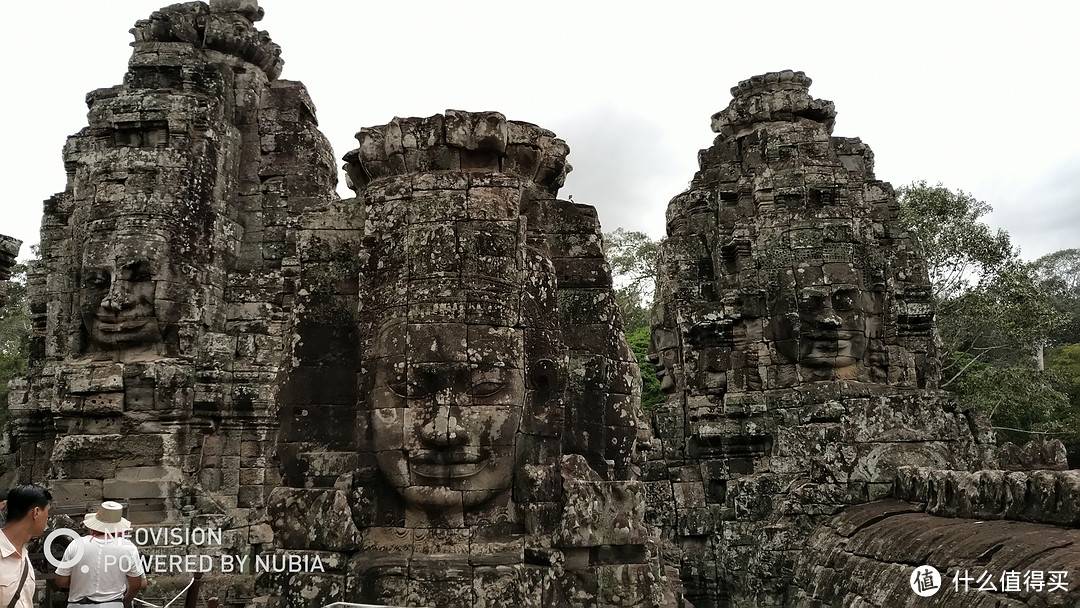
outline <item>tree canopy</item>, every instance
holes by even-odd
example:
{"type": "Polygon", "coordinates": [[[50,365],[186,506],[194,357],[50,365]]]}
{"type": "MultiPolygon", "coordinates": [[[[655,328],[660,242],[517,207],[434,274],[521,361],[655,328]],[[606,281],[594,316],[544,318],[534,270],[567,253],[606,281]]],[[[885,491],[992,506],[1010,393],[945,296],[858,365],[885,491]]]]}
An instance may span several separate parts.
{"type": "Polygon", "coordinates": [[[12,269],[12,275],[6,286],[5,304],[0,308],[0,422],[6,420],[8,411],[9,381],[22,377],[27,373],[29,354],[29,320],[25,278],[26,266],[18,263],[12,269]]]}
{"type": "Polygon", "coordinates": [[[1059,369],[1074,351],[1063,349],[1044,371],[1042,354],[1045,344],[1064,345],[1078,341],[1080,332],[1073,331],[1080,316],[1080,250],[1062,250],[1032,263],[1023,261],[1004,230],[994,230],[981,220],[992,210],[990,205],[961,190],[951,190],[941,184],[930,186],[923,180],[897,189],[904,227],[914,232],[923,247],[937,302],[937,323],[941,338],[942,388],[955,392],[963,402],[986,412],[1002,438],[1022,443],[1037,437],[1057,437],[1065,440],[1074,456],[1080,444],[1080,401],[1070,393],[1068,378],[1059,369]]]}
{"type": "Polygon", "coordinates": [[[646,233],[625,230],[621,227],[604,234],[603,251],[612,271],[615,296],[622,315],[624,330],[629,334],[636,330],[649,325],[649,313],[655,288],[656,266],[660,243],[652,240],[646,233]]]}

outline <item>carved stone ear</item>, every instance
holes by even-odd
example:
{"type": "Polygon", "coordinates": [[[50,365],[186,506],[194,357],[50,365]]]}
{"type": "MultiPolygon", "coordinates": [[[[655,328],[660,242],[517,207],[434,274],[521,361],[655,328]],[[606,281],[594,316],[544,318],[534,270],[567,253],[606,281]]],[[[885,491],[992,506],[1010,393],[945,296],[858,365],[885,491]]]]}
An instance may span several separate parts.
{"type": "Polygon", "coordinates": [[[531,364],[528,373],[527,382],[529,388],[536,392],[537,401],[541,403],[548,401],[551,397],[553,392],[558,385],[558,370],[554,361],[550,359],[540,359],[531,364]]]}

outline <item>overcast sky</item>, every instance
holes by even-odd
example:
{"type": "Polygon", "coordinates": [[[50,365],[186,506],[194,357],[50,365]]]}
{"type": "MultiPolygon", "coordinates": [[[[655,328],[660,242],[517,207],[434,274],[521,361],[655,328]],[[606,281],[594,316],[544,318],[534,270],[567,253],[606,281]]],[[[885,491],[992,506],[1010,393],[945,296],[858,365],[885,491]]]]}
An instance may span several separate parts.
{"type": "MultiPolygon", "coordinates": [[[[685,188],[696,169],[697,151],[711,144],[710,115],[728,105],[731,87],[754,74],[785,69],[802,70],[814,80],[811,95],[834,101],[838,111],[835,135],[860,137],[875,151],[877,177],[898,186],[919,178],[968,191],[995,207],[989,223],[1009,232],[1028,260],[1062,248],[1080,247],[1080,81],[1074,65],[1080,57],[1080,2],[752,2],[589,2],[360,2],[353,0],[261,0],[267,16],[259,23],[283,49],[284,78],[305,82],[317,107],[320,124],[339,158],[357,144],[352,136],[361,127],[387,123],[395,116],[427,116],[448,109],[491,110],[553,130],[569,143],[574,169],[560,195],[597,206],[605,231],[620,227],[663,236],[666,202],[685,188]]],[[[55,0],[5,4],[5,35],[0,38],[6,92],[2,95],[3,163],[1,232],[24,240],[23,258],[37,240],[42,201],[65,187],[61,153],[65,138],[86,125],[85,93],[120,83],[131,51],[129,27],[167,2],[123,0],[55,0]]]]}

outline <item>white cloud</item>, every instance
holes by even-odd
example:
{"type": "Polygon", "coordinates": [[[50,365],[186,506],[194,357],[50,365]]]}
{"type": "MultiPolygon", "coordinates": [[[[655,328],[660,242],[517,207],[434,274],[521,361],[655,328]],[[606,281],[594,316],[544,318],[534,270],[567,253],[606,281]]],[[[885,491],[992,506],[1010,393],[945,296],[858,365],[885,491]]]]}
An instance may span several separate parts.
{"type": "MultiPolygon", "coordinates": [[[[1071,119],[1080,84],[1072,75],[1080,40],[1072,30],[1080,19],[1080,2],[1043,5],[985,2],[850,3],[777,0],[766,10],[752,2],[673,2],[665,4],[608,1],[525,4],[488,1],[459,4],[429,1],[389,2],[262,0],[267,16],[260,24],[283,48],[286,78],[305,82],[318,108],[320,124],[339,156],[356,145],[351,135],[361,127],[386,123],[395,115],[428,115],[448,109],[492,110],[551,129],[569,142],[574,170],[563,193],[596,205],[606,230],[620,226],[662,234],[666,201],[685,188],[696,168],[696,151],[710,143],[709,116],[727,105],[731,86],[757,73],[787,68],[802,69],[816,81],[810,93],[838,104],[838,135],[861,137],[876,152],[878,177],[898,185],[920,178],[971,191],[997,208],[994,218],[1028,254],[1050,247],[1077,246],[1080,222],[1075,210],[1075,154],[1080,122],[1071,119]]],[[[0,123],[6,136],[0,194],[6,212],[0,232],[36,243],[41,201],[65,186],[60,154],[65,137],[85,125],[85,93],[120,82],[130,53],[128,28],[157,6],[144,0],[57,0],[49,3],[21,2],[5,7],[9,28],[0,43],[8,86],[0,101],[0,123]]]]}

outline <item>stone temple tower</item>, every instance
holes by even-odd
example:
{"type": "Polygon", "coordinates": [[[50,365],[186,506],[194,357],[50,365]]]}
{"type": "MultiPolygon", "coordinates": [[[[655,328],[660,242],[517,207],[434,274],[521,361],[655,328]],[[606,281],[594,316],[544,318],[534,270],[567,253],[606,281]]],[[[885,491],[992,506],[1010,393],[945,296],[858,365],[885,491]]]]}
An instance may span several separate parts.
{"type": "Polygon", "coordinates": [[[893,188],[874,178],[872,151],[858,139],[831,136],[836,112],[832,103],[809,96],[810,79],[800,72],[785,71],[752,77],[733,88],[731,105],[712,117],[715,144],[699,154],[700,168],[687,191],[673,198],[667,209],[667,235],[660,258],[652,349],[668,399],[656,409],[655,424],[666,465],[652,470],[650,499],[667,531],[669,559],[680,564],[688,599],[698,606],[722,605],[728,601],[778,604],[802,542],[817,520],[846,506],[886,496],[898,465],[907,464],[966,469],[983,456],[967,416],[935,390],[939,375],[930,287],[917,244],[900,226],[893,188]]]}
{"type": "MultiPolygon", "coordinates": [[[[10,429],[21,482],[45,483],[59,506],[76,514],[105,500],[120,500],[127,508],[126,516],[136,525],[204,527],[223,530],[224,542],[210,551],[242,553],[273,546],[264,506],[271,489],[280,483],[273,452],[278,425],[277,381],[291,347],[299,217],[336,199],[336,169],[327,141],[317,129],[313,106],[302,84],[278,79],[282,66],[279,47],[254,25],[263,15],[255,0],[222,0],[171,5],[134,24],[133,52],[122,84],[89,93],[88,126],[69,138],[63,152],[67,187],[45,203],[39,260],[30,271],[31,359],[27,381],[12,393],[10,429]]],[[[251,597],[243,581],[218,579],[218,595],[231,598],[251,597]]],[[[188,548],[146,547],[143,552],[187,552],[188,548]]],[[[154,577],[158,590],[167,588],[168,575],[154,577]]]]}
{"type": "Polygon", "coordinates": [[[297,315],[295,362],[282,389],[283,419],[278,448],[284,484],[273,492],[267,509],[281,550],[331,557],[338,566],[320,574],[271,576],[264,588],[268,600],[301,605],[305,596],[332,597],[338,592],[351,601],[399,606],[675,606],[652,532],[644,523],[644,487],[639,477],[648,430],[639,406],[640,388],[633,357],[622,335],[594,208],[555,198],[567,171],[567,145],[550,131],[491,112],[448,111],[428,117],[401,118],[357,132],[359,147],[345,155],[345,170],[357,198],[341,201],[339,212],[326,213],[307,241],[332,253],[332,243],[352,243],[351,265],[316,263],[300,274],[301,290],[315,295],[332,283],[353,285],[352,309],[328,315],[326,298],[305,297],[297,315]],[[352,319],[350,331],[326,331],[326,318],[352,319]]]}

